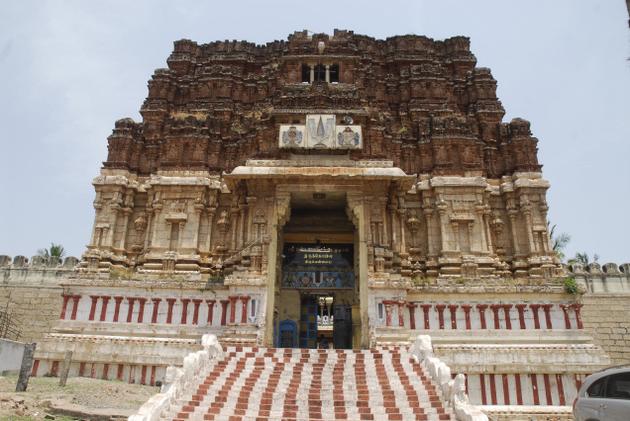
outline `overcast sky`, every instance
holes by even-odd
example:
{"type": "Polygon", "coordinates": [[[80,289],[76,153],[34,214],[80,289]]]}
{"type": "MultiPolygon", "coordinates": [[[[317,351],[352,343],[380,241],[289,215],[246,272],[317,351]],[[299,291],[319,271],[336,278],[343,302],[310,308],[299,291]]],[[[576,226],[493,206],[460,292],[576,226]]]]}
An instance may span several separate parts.
{"type": "Polygon", "coordinates": [[[94,215],[92,178],[96,176],[107,154],[106,141],[116,119],[129,116],[139,121],[139,109],[147,93],[146,83],[156,68],[165,67],[175,39],[188,38],[201,43],[227,39],[240,39],[261,43],[284,38],[296,30],[332,33],[335,27],[379,38],[410,33],[442,39],[457,35],[468,36],[479,66],[489,67],[498,82],[498,94],[506,110],[505,122],[519,116],[531,121],[533,134],[539,138],[539,157],[551,186],[548,196],[551,222],[572,236],[567,254],[583,251],[600,254],[600,262],[630,262],[630,104],[630,33],[624,0],[454,1],[249,1],[2,1],[0,19],[0,254],[31,256],[51,242],[62,243],[69,254],[80,256],[88,242],[94,215]]]}

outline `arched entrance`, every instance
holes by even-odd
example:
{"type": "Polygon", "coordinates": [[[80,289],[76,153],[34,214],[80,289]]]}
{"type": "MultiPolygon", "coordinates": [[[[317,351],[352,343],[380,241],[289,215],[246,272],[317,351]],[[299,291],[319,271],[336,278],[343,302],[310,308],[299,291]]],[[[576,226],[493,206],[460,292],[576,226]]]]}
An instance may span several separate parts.
{"type": "Polygon", "coordinates": [[[355,274],[355,229],[346,212],[346,193],[337,191],[320,192],[314,191],[290,193],[291,215],[282,231],[279,247],[282,251],[280,281],[277,305],[277,326],[287,326],[290,321],[295,321],[296,335],[283,334],[279,328],[275,333],[276,345],[282,347],[323,348],[333,347],[341,349],[361,346],[358,340],[353,341],[353,330],[359,331],[360,318],[359,307],[359,287],[355,274]],[[297,337],[297,342],[288,339],[297,337]]]}

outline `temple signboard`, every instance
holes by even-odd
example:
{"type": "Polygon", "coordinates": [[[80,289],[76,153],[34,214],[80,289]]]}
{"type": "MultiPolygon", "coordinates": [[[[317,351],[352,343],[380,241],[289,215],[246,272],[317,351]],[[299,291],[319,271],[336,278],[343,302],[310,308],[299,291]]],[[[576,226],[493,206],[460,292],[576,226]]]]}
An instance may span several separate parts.
{"type": "Polygon", "coordinates": [[[353,248],[352,244],[332,244],[324,246],[308,244],[287,243],[284,248],[282,288],[314,289],[354,289],[353,248]]]}

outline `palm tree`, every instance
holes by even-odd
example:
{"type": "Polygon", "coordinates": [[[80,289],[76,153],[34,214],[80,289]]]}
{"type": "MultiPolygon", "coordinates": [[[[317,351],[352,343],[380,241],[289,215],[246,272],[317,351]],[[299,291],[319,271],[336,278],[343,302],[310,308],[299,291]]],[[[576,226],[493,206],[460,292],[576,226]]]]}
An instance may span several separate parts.
{"type": "Polygon", "coordinates": [[[556,235],[555,231],[557,226],[554,224],[550,230],[550,236],[552,243],[552,248],[553,250],[561,261],[565,258],[564,250],[567,245],[570,241],[571,238],[569,234],[565,233],[561,233],[556,235]]]}
{"type": "Polygon", "coordinates": [[[48,258],[52,257],[56,257],[60,260],[65,256],[65,252],[64,247],[60,244],[51,243],[50,247],[47,249],[39,249],[37,253],[38,255],[48,259],[48,258]]]}
{"type": "Polygon", "coordinates": [[[568,261],[569,264],[574,264],[578,263],[584,266],[585,267],[589,265],[590,263],[595,263],[598,261],[599,257],[596,253],[595,255],[594,253],[592,262],[589,256],[586,252],[577,252],[573,258],[568,261]]]}

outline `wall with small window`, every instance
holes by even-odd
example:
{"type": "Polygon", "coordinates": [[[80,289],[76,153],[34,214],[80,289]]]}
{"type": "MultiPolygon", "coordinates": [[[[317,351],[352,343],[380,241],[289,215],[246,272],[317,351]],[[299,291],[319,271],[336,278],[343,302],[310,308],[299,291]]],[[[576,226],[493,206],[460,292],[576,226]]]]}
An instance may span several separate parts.
{"type": "Polygon", "coordinates": [[[308,83],[321,82],[332,83],[340,83],[340,67],[338,63],[326,64],[303,63],[301,66],[301,83],[308,83]]]}

